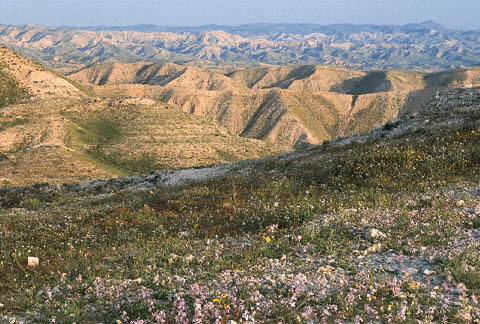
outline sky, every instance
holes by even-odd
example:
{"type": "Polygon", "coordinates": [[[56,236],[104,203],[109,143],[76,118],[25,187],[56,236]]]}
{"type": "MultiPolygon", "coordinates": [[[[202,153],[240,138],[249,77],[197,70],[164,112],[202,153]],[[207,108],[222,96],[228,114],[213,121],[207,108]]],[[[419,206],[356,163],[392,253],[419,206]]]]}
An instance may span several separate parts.
{"type": "Polygon", "coordinates": [[[123,26],[141,24],[152,24],[166,26],[192,26],[208,24],[236,25],[261,22],[282,23],[314,23],[324,25],[339,23],[368,24],[403,24],[433,20],[447,27],[459,29],[480,29],[480,0],[96,0],[0,0],[0,24],[38,24],[52,26],[123,26]]]}

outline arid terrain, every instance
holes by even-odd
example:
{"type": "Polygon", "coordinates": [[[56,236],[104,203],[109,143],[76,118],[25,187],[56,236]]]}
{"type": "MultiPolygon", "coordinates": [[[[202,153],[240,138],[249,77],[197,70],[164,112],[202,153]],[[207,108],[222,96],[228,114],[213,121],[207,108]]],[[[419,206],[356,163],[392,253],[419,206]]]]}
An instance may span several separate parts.
{"type": "Polygon", "coordinates": [[[0,43],[52,67],[72,71],[96,62],[137,62],[141,61],[186,63],[204,67],[228,66],[233,69],[240,67],[264,65],[323,64],[360,70],[385,69],[412,69],[428,72],[480,65],[480,51],[478,47],[480,32],[474,31],[450,30],[433,22],[400,26],[348,25],[335,25],[325,26],[310,24],[255,24],[232,27],[228,26],[174,27],[149,26],[80,28],[50,27],[35,25],[13,26],[0,25],[0,43]]]}
{"type": "Polygon", "coordinates": [[[480,67],[473,66],[478,62],[478,32],[451,31],[432,22],[399,26],[289,24],[168,28],[148,25],[118,28],[52,28],[32,25],[0,27],[0,52],[0,323],[129,323],[215,323],[238,324],[275,323],[425,323],[480,323],[480,67]]]}
{"type": "Polygon", "coordinates": [[[1,84],[0,94],[5,93],[2,97],[4,104],[0,109],[0,185],[19,185],[45,182],[58,183],[149,172],[157,169],[186,167],[257,158],[285,151],[290,148],[265,143],[258,140],[243,138],[230,133],[222,127],[204,118],[196,117],[155,101],[141,98],[102,99],[73,82],[5,48],[0,48],[1,74],[6,81],[1,84]]]}
{"type": "Polygon", "coordinates": [[[208,118],[224,127],[234,134],[286,146],[301,147],[311,144],[320,144],[327,140],[368,131],[377,125],[381,125],[419,107],[434,96],[436,92],[449,87],[480,84],[480,68],[476,67],[429,74],[400,70],[364,72],[320,65],[309,65],[251,68],[229,72],[206,70],[195,67],[178,65],[171,63],[99,63],[67,76],[105,96],[131,96],[149,98],[179,108],[185,112],[208,118]]]}

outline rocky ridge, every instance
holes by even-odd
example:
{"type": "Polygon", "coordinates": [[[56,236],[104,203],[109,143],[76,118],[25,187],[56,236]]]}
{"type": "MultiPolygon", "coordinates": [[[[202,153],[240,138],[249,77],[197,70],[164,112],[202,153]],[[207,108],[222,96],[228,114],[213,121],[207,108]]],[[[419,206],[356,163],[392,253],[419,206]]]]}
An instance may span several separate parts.
{"type": "Polygon", "coordinates": [[[428,71],[457,68],[479,64],[478,44],[480,35],[477,31],[457,31],[449,30],[437,24],[427,23],[426,24],[398,26],[368,26],[340,25],[326,26],[302,25],[241,26],[237,28],[225,26],[206,26],[202,28],[164,29],[164,32],[148,32],[156,29],[140,28],[99,28],[73,29],[32,25],[18,26],[0,26],[0,42],[14,49],[56,68],[75,69],[106,60],[112,60],[125,62],[146,61],[160,62],[169,61],[180,63],[190,62],[204,66],[224,64],[248,66],[262,64],[325,64],[365,70],[369,69],[414,69],[428,71]]]}
{"type": "MultiPolygon", "coordinates": [[[[458,88],[435,93],[435,98],[419,110],[396,119],[388,121],[385,125],[379,126],[366,133],[354,135],[343,138],[338,138],[318,146],[265,159],[245,161],[235,163],[214,165],[202,168],[189,168],[177,170],[162,170],[143,175],[129,177],[108,179],[100,179],[61,185],[38,184],[34,186],[0,188],[0,193],[6,194],[22,194],[38,190],[48,193],[60,193],[83,194],[87,193],[106,194],[123,190],[151,190],[157,188],[166,188],[174,186],[185,186],[192,183],[203,182],[213,179],[239,175],[252,172],[260,165],[273,161],[286,164],[296,162],[300,168],[303,163],[308,163],[322,157],[322,152],[332,148],[343,148],[351,145],[382,141],[388,139],[398,141],[421,140],[422,132],[428,132],[430,136],[441,133],[446,129],[453,131],[462,129],[466,125],[471,123],[470,114],[480,111],[480,88],[458,88]]],[[[480,127],[478,119],[474,127],[480,127]]]]}

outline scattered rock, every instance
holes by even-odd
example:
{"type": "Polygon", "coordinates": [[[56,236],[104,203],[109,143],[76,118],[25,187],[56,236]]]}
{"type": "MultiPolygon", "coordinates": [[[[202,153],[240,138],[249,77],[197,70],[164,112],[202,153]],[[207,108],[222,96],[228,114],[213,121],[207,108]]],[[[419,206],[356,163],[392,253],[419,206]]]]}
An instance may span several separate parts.
{"type": "Polygon", "coordinates": [[[39,266],[39,258],[35,257],[28,257],[28,266],[33,267],[35,267],[39,266]]]}
{"type": "Polygon", "coordinates": [[[480,215],[480,205],[477,205],[477,206],[473,208],[473,212],[478,215],[480,215]]]}
{"type": "Polygon", "coordinates": [[[410,289],[414,290],[418,290],[420,287],[420,283],[415,281],[410,281],[408,285],[410,289]]]}
{"type": "Polygon", "coordinates": [[[432,270],[428,269],[424,269],[423,273],[428,276],[433,274],[436,273],[432,270]]]}
{"type": "Polygon", "coordinates": [[[369,229],[365,234],[365,237],[369,240],[375,240],[382,239],[386,238],[386,235],[382,232],[374,228],[371,228],[373,229],[369,229]]]}
{"type": "Polygon", "coordinates": [[[365,255],[369,255],[368,254],[377,252],[381,249],[382,245],[379,243],[375,243],[377,244],[374,244],[366,250],[365,250],[363,254],[365,255]]]}

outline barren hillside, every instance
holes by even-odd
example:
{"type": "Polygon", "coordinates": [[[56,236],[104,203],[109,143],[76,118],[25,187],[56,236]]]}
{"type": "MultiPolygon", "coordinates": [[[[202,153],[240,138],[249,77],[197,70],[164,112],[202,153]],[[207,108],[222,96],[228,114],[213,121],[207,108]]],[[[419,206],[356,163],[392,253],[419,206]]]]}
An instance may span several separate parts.
{"type": "MultiPolygon", "coordinates": [[[[0,48],[0,148],[0,185],[17,185],[43,182],[56,183],[150,172],[157,169],[187,167],[257,158],[286,151],[290,148],[265,143],[259,140],[244,138],[234,135],[210,120],[182,112],[167,105],[158,103],[150,99],[134,98],[102,99],[91,97],[72,81],[59,76],[22,56],[4,48],[0,48]]],[[[129,81],[130,73],[123,74],[114,72],[109,80],[129,81]]],[[[128,73],[143,67],[137,64],[128,73]]],[[[161,68],[147,66],[146,73],[149,67],[158,72],[161,68]]]]}
{"type": "Polygon", "coordinates": [[[402,69],[432,71],[473,66],[480,63],[479,47],[480,33],[475,31],[450,30],[432,22],[402,26],[340,25],[324,26],[309,24],[257,24],[242,26],[165,27],[153,26],[90,28],[78,29],[32,25],[16,26],[0,26],[0,43],[56,68],[72,71],[95,63],[108,61],[133,62],[151,61],[156,63],[167,62],[187,63],[199,66],[245,66],[302,64],[324,64],[361,70],[384,69],[402,69]]]}
{"type": "Polygon", "coordinates": [[[214,71],[166,63],[159,64],[149,63],[105,63],[95,65],[68,76],[77,81],[93,87],[96,92],[108,97],[127,96],[150,98],[179,108],[185,112],[208,118],[227,128],[231,133],[276,144],[298,147],[311,144],[318,144],[337,137],[364,132],[415,109],[433,97],[437,91],[445,87],[479,83],[479,67],[432,74],[397,70],[364,72],[332,67],[313,65],[252,68],[230,72],[214,71]]]}

